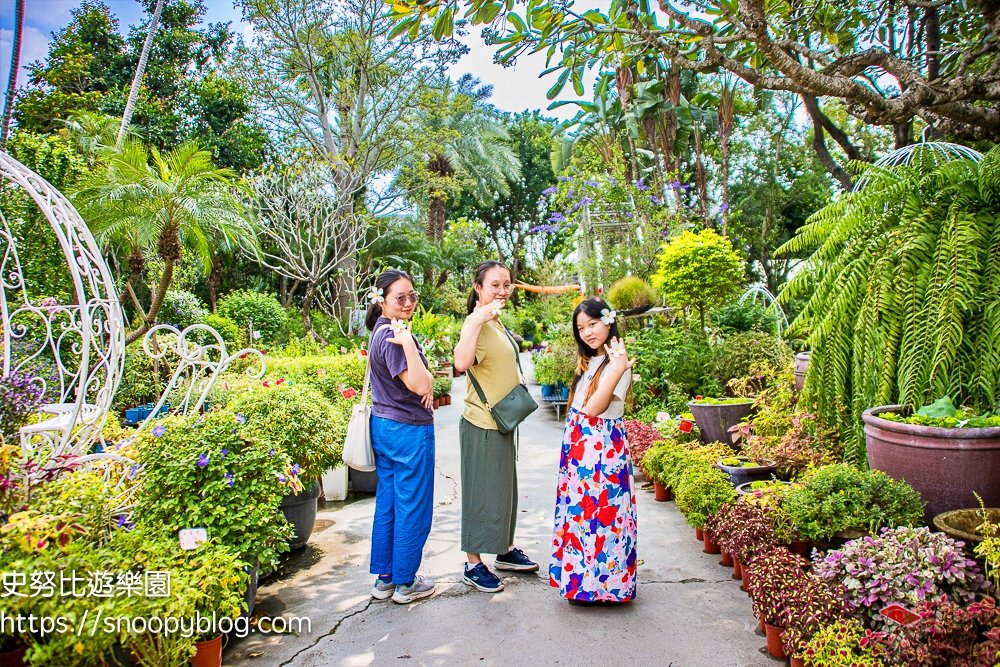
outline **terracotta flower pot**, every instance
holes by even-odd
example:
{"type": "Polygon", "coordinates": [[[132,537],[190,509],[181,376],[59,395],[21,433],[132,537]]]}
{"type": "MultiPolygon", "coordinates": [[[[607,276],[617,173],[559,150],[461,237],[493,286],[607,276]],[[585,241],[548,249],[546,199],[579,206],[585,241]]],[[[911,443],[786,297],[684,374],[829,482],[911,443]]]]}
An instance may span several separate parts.
{"type": "Polygon", "coordinates": [[[777,658],[787,658],[782,642],[782,635],[785,629],[781,627],[773,626],[765,622],[765,629],[767,640],[768,651],[771,656],[777,658]]]}
{"type": "Polygon", "coordinates": [[[802,352],[797,354],[796,353],[794,373],[796,390],[800,392],[803,390],[806,375],[810,359],[810,352],[802,352]]]}
{"type": "Polygon", "coordinates": [[[765,634],[766,636],[766,628],[765,623],[762,616],[758,615],[759,624],[761,632],[765,634]]]}
{"type": "Polygon", "coordinates": [[[804,540],[793,540],[790,545],[790,550],[794,553],[802,556],[808,560],[810,559],[812,545],[811,540],[808,539],[804,540]]]}
{"type": "Polygon", "coordinates": [[[670,500],[671,496],[670,489],[663,484],[654,481],[655,501],[665,502],[670,500]]]}
{"type": "Polygon", "coordinates": [[[746,567],[743,567],[741,572],[742,578],[742,589],[750,595],[748,583],[749,580],[748,575],[748,571],[746,567]]]}
{"type": "Polygon", "coordinates": [[[12,651],[0,653],[0,667],[25,667],[24,656],[28,647],[22,647],[12,651]]]}
{"type": "Polygon", "coordinates": [[[742,566],[739,560],[733,557],[733,561],[734,571],[732,575],[732,579],[742,580],[742,566]]]}
{"type": "Polygon", "coordinates": [[[704,540],[703,530],[700,528],[696,528],[695,531],[696,538],[699,542],[704,540]]]}
{"type": "Polygon", "coordinates": [[[712,555],[720,554],[721,551],[710,531],[704,529],[703,534],[704,553],[712,555]]]}
{"type": "Polygon", "coordinates": [[[727,552],[720,549],[722,558],[720,564],[726,567],[734,567],[734,560],[731,555],[727,552]]]}
{"type": "Polygon", "coordinates": [[[897,405],[872,407],[863,413],[868,461],[871,468],[883,471],[893,478],[904,480],[917,490],[925,502],[925,521],[929,524],[936,515],[950,510],[980,507],[980,497],[984,507],[1000,507],[1000,427],[968,428],[948,428],[899,423],[879,418],[878,413],[889,412],[903,413],[904,407],[897,405]]]}
{"type": "Polygon", "coordinates": [[[437,410],[440,406],[440,398],[433,400],[433,409],[437,410]]]}
{"type": "Polygon", "coordinates": [[[804,658],[794,657],[794,656],[790,658],[790,667],[804,667],[804,658]]]}
{"type": "Polygon", "coordinates": [[[222,644],[223,636],[221,635],[213,639],[195,643],[196,652],[191,659],[191,667],[221,667],[222,663],[222,644]]]}

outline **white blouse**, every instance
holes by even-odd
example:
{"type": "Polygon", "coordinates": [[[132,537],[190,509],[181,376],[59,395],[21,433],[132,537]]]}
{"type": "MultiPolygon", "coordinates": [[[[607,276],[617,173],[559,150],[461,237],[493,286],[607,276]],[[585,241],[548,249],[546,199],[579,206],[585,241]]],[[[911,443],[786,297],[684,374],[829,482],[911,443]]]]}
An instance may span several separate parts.
{"type": "MultiPolygon", "coordinates": [[[[626,370],[612,392],[614,397],[606,411],[599,416],[603,419],[617,419],[624,416],[624,399],[631,381],[631,370],[626,370]]],[[[600,366],[606,355],[599,355],[590,359],[588,369],[583,374],[576,386],[573,402],[571,407],[581,412],[584,405],[584,399],[587,393],[587,389],[596,369],[600,366]]],[[[600,384],[603,384],[610,369],[608,364],[602,371],[600,384]]]]}

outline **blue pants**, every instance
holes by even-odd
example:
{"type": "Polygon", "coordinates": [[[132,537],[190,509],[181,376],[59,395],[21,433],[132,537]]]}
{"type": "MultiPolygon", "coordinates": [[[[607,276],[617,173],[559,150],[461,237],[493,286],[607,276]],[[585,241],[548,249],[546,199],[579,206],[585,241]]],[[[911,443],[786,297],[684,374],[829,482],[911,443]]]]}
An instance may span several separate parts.
{"type": "Polygon", "coordinates": [[[373,416],[370,422],[372,445],[375,454],[378,479],[373,527],[370,570],[372,574],[391,574],[393,584],[407,584],[413,582],[422,558],[422,550],[431,529],[435,467],[434,425],[414,426],[388,419],[373,416]]]}

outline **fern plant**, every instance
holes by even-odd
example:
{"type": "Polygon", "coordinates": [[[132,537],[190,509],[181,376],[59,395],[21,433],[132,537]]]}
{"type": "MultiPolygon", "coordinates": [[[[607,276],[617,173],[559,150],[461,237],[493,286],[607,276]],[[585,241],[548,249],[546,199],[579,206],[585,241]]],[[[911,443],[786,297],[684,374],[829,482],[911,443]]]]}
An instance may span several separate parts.
{"type": "Polygon", "coordinates": [[[946,394],[979,412],[993,407],[997,399],[1000,366],[1000,147],[993,148],[980,162],[958,158],[942,164],[932,158],[929,148],[919,147],[910,165],[885,168],[861,163],[852,167],[868,181],[867,186],[818,211],[779,252],[791,254],[815,249],[800,271],[781,292],[779,302],[810,294],[808,302],[792,324],[792,329],[806,334],[812,352],[803,399],[814,402],[822,417],[838,428],[847,445],[846,460],[862,466],[866,460],[861,413],[869,407],[896,402],[916,408],[946,394]]]}

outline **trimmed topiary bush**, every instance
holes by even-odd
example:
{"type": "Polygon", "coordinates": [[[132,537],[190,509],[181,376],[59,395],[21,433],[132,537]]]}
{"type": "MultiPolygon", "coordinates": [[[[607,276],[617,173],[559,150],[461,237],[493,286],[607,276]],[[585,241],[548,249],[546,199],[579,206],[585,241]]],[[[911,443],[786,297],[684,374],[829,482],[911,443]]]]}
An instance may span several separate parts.
{"type": "Polygon", "coordinates": [[[251,345],[259,341],[265,343],[273,342],[280,333],[287,319],[287,313],[276,298],[270,295],[247,290],[240,290],[225,295],[218,301],[217,314],[227,317],[245,332],[249,331],[251,324],[254,332],[260,334],[259,339],[251,341],[251,345]]]}
{"type": "Polygon", "coordinates": [[[618,310],[627,310],[657,303],[659,296],[653,288],[637,276],[627,276],[614,283],[608,291],[607,298],[609,303],[618,310]]]}

